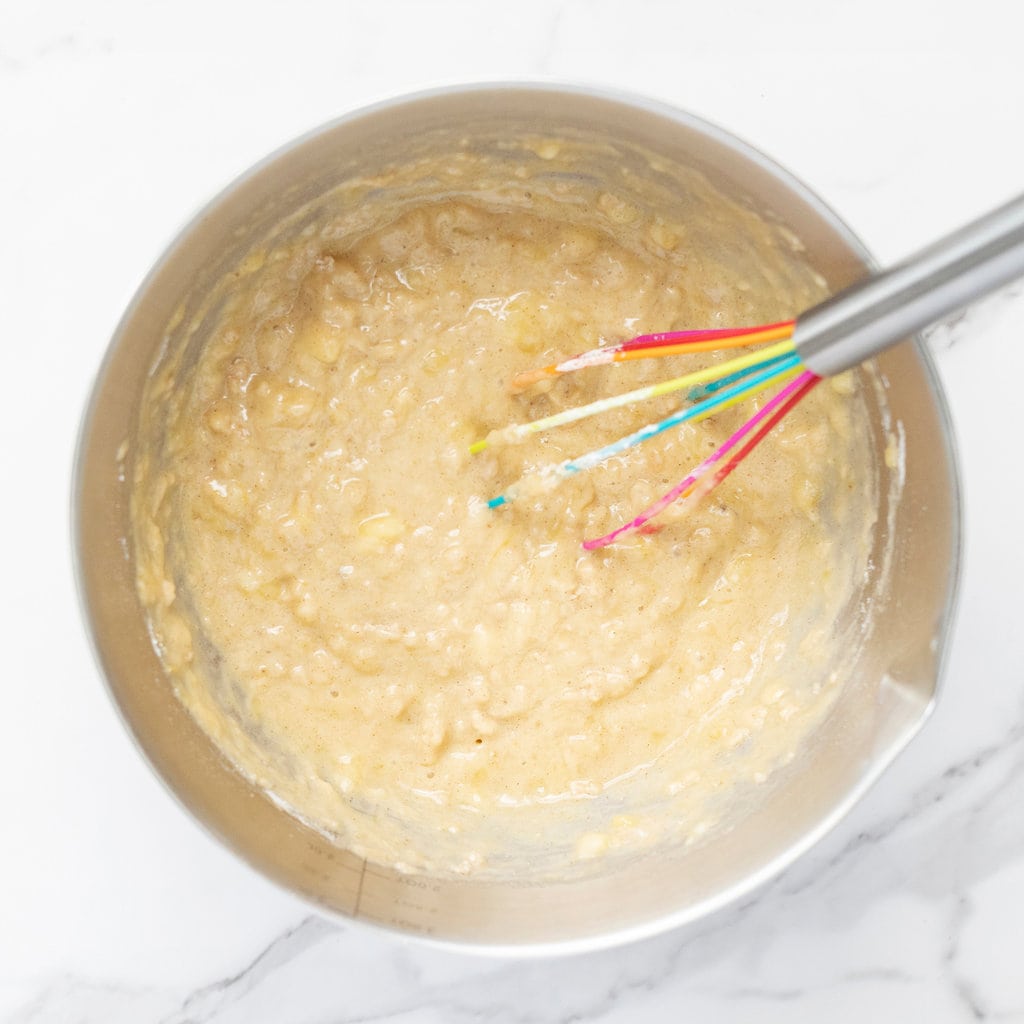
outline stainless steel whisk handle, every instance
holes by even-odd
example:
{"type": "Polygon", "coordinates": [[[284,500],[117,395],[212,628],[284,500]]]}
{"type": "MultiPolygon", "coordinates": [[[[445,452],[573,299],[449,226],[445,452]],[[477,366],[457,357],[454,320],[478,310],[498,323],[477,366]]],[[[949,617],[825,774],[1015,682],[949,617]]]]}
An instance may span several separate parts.
{"type": "Polygon", "coordinates": [[[947,236],[896,265],[834,295],[798,318],[792,337],[804,366],[819,376],[829,376],[847,369],[1024,274],[1024,194],[947,236]]]}

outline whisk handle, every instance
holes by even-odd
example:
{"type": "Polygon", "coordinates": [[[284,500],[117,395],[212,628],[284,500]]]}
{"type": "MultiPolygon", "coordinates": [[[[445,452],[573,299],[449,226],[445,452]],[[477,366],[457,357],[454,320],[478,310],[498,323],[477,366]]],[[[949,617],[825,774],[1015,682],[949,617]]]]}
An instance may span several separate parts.
{"type": "Polygon", "coordinates": [[[797,318],[792,340],[805,366],[819,376],[833,375],[851,367],[1024,274],[1024,194],[931,245],[902,262],[840,292],[797,318]]]}

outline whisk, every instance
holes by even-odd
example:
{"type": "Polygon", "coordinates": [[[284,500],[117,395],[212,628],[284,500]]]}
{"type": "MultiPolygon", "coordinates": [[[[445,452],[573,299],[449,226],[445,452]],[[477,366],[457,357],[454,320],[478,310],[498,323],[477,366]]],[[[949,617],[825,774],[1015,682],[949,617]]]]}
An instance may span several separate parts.
{"type": "Polygon", "coordinates": [[[495,509],[527,494],[541,492],[684,422],[698,422],[776,384],[782,387],[748,420],[679,483],[637,516],[601,537],[582,542],[588,551],[606,546],[631,531],[640,530],[675,501],[708,493],[736,468],[790,410],[823,378],[849,369],[921,329],[1024,274],[1024,194],[899,263],[840,292],[794,319],[768,325],[733,329],[688,330],[642,335],[613,346],[600,347],[518,376],[512,382],[512,390],[524,390],[545,379],[602,365],[635,359],[758,346],[756,350],[711,367],[529,422],[496,430],[470,447],[473,454],[493,445],[511,442],[625,405],[682,390],[686,404],[675,413],[593,451],[525,476],[487,504],[495,509]]]}

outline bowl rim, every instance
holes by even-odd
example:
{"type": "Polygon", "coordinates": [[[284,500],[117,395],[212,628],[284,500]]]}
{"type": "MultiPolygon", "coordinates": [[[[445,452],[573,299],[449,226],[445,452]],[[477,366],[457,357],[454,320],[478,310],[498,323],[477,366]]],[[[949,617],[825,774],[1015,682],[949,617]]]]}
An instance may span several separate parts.
{"type": "Polygon", "coordinates": [[[538,78],[457,83],[395,94],[355,108],[296,135],[229,180],[175,230],[137,286],[114,329],[89,386],[88,397],[80,417],[72,458],[69,498],[71,557],[78,607],[94,662],[108,697],[143,761],[196,827],[225,847],[259,877],[330,920],[446,950],[496,957],[542,958],[608,949],[662,934],[726,909],[769,882],[806,853],[847,816],[925,725],[945,686],[962,581],[965,509],[959,452],[953,421],[935,362],[920,333],[913,340],[946,442],[945,454],[950,482],[951,546],[947,593],[936,628],[935,689],[915,721],[873,758],[870,768],[831,811],[771,860],[728,887],[690,905],[629,926],[583,936],[537,942],[509,943],[442,938],[346,913],[322,904],[255,866],[232,842],[192,808],[155,764],[117,696],[106,667],[85,579],[86,552],[82,534],[84,462],[99,402],[99,392],[130,321],[173,254],[203,220],[235,192],[279,160],[317,138],[351,122],[424,101],[484,93],[557,94],[599,100],[651,114],[707,136],[772,176],[823,219],[869,271],[880,266],[865,245],[838,214],[797,176],[743,138],[702,117],[653,97],[605,86],[538,78]]]}

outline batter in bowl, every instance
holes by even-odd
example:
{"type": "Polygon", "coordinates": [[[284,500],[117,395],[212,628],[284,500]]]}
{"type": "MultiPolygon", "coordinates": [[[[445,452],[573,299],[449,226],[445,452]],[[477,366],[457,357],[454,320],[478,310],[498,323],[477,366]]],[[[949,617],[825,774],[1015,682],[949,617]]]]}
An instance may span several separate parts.
{"type": "Polygon", "coordinates": [[[477,149],[462,147],[347,183],[297,214],[226,277],[194,323],[175,326],[149,382],[132,450],[134,557],[155,643],[183,703],[233,764],[299,817],[370,860],[418,873],[565,874],[657,842],[694,842],[718,827],[791,759],[827,711],[856,650],[874,521],[876,484],[864,404],[850,376],[819,386],[724,485],[703,501],[665,513],[660,530],[587,554],[579,541],[608,532],[677,482],[753,411],[749,405],[671,432],[553,490],[492,511],[485,502],[519,476],[598,446],[664,414],[674,402],[611,413],[519,445],[470,456],[469,444],[491,430],[696,368],[699,357],[597,369],[515,396],[505,386],[515,374],[572,353],[646,331],[766,323],[790,317],[824,297],[824,283],[801,261],[798,241],[689,171],[590,148],[585,142],[530,138],[477,149]]]}

